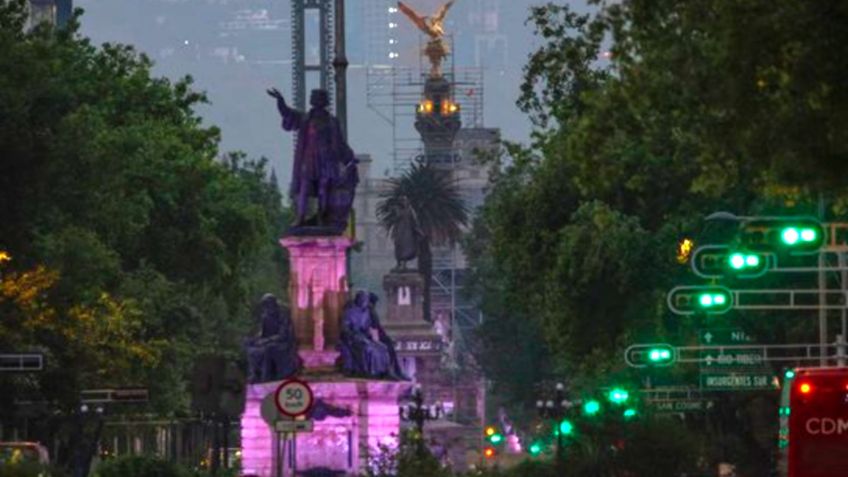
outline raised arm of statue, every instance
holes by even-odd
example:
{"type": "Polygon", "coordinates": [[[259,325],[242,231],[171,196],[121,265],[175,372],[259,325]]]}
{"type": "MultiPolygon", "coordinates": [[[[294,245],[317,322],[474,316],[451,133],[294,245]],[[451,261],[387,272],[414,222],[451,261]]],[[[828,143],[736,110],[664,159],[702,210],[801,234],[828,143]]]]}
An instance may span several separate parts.
{"type": "Polygon", "coordinates": [[[287,131],[298,130],[302,125],[304,114],[301,112],[291,108],[286,104],[285,100],[280,91],[275,88],[273,88],[266,90],[268,95],[276,99],[277,108],[282,118],[282,128],[287,131]]]}

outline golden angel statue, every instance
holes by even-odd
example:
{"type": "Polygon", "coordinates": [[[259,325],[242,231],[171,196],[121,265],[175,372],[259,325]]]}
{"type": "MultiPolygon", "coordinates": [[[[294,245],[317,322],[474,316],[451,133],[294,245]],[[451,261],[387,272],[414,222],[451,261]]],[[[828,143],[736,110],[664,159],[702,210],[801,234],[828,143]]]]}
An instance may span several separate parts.
{"type": "Polygon", "coordinates": [[[441,64],[442,60],[447,56],[449,50],[443,38],[445,33],[443,26],[445,17],[448,11],[454,2],[454,0],[450,0],[439,7],[433,15],[429,16],[423,16],[401,1],[398,2],[398,7],[419,29],[430,37],[424,52],[430,61],[431,66],[430,73],[431,77],[442,77],[441,64]]]}

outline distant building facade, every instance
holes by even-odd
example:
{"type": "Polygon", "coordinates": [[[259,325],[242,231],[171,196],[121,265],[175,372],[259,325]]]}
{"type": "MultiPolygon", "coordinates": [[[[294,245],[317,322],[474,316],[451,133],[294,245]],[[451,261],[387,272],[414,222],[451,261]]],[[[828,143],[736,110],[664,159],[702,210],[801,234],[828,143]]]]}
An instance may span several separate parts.
{"type": "Polygon", "coordinates": [[[34,26],[40,23],[46,22],[56,26],[62,27],[66,25],[71,18],[73,13],[73,0],[30,0],[30,24],[34,26]]]}

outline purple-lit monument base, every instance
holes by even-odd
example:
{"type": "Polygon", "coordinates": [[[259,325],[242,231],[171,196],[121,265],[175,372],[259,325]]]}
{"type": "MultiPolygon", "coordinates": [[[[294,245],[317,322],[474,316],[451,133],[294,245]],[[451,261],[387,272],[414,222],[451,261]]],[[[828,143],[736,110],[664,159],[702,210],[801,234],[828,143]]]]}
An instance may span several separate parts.
{"type": "MultiPolygon", "coordinates": [[[[285,458],[285,475],[290,476],[311,469],[321,468],[344,472],[344,475],[357,475],[366,468],[369,455],[373,455],[380,443],[396,447],[399,424],[398,397],[409,389],[410,383],[345,378],[339,375],[332,376],[310,377],[308,372],[303,378],[312,388],[316,399],[337,410],[341,409],[351,411],[348,417],[327,416],[322,420],[315,419],[314,432],[298,434],[294,446],[294,459],[285,458]]],[[[245,411],[241,421],[242,463],[244,475],[255,475],[263,477],[274,477],[278,458],[275,450],[278,443],[276,435],[261,417],[260,411],[262,399],[277,388],[279,381],[250,385],[247,390],[245,411]]]]}

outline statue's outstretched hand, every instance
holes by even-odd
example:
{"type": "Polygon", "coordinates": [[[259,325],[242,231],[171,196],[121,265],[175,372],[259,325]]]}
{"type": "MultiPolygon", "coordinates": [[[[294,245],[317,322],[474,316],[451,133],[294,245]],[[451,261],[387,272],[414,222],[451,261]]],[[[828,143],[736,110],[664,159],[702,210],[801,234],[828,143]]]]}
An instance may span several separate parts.
{"type": "Polygon", "coordinates": [[[286,103],[282,94],[277,89],[272,87],[266,91],[268,95],[276,99],[277,103],[277,107],[280,113],[284,114],[288,113],[289,109],[286,103]]]}

